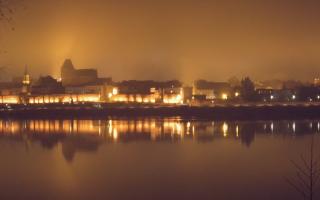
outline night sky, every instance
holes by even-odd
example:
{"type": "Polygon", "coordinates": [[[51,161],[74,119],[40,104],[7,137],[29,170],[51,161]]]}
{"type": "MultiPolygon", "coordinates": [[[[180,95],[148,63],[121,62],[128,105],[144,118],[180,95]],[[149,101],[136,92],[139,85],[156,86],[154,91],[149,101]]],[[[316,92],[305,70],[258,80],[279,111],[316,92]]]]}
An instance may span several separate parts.
{"type": "Polygon", "coordinates": [[[51,74],[58,78],[60,68],[65,58],[71,58],[76,66],[98,68],[100,76],[112,76],[115,80],[130,79],[155,79],[159,80],[174,79],[180,79],[188,83],[195,79],[202,78],[219,81],[228,79],[233,76],[241,77],[248,75],[254,79],[290,79],[311,80],[320,74],[320,1],[271,0],[252,1],[172,0],[26,0],[15,5],[16,11],[13,17],[14,21],[10,24],[1,21],[0,36],[0,50],[7,53],[0,53],[0,66],[7,66],[7,75],[21,75],[25,64],[29,65],[30,71],[33,76],[51,74]],[[16,27],[14,31],[10,30],[12,26],[16,27]]]}

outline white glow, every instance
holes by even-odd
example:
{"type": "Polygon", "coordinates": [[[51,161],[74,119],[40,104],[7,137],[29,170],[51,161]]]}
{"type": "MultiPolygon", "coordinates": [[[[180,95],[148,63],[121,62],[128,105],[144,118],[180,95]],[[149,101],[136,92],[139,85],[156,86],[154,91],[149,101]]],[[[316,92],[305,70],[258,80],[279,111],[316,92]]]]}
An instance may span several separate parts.
{"type": "Polygon", "coordinates": [[[112,93],[113,95],[117,95],[118,93],[118,88],[113,88],[112,93]]]}
{"type": "Polygon", "coordinates": [[[228,125],[225,121],[222,126],[223,136],[226,137],[227,137],[228,133],[228,125]]]}

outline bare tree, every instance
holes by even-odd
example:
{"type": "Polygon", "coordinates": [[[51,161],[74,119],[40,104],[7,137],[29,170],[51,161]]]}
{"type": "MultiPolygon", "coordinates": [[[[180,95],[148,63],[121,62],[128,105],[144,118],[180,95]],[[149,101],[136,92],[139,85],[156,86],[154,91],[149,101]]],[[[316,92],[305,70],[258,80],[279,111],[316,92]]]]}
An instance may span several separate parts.
{"type": "MultiPolygon", "coordinates": [[[[8,23],[12,25],[13,18],[14,14],[20,6],[17,5],[23,5],[20,3],[24,0],[0,0],[0,21],[8,23]]],[[[12,30],[14,30],[14,28],[15,27],[11,26],[12,30]]]]}
{"type": "MultiPolygon", "coordinates": [[[[0,30],[2,31],[2,28],[6,29],[9,27],[13,32],[15,29],[15,27],[13,21],[14,14],[25,4],[21,2],[25,1],[23,0],[0,0],[0,30]]],[[[2,49],[0,49],[0,55],[3,54],[7,53],[7,51],[2,49]]],[[[0,34],[0,41],[2,41],[2,33],[1,31],[0,34]]],[[[2,69],[1,70],[2,72],[2,69]]]]}
{"type": "Polygon", "coordinates": [[[290,178],[286,178],[287,182],[304,198],[302,199],[311,200],[315,199],[315,190],[318,185],[319,177],[320,179],[320,175],[319,156],[317,159],[314,152],[314,137],[312,136],[310,147],[310,155],[306,156],[302,154],[300,157],[300,163],[298,163],[292,160],[291,161],[296,170],[296,173],[294,177],[290,178]]]}

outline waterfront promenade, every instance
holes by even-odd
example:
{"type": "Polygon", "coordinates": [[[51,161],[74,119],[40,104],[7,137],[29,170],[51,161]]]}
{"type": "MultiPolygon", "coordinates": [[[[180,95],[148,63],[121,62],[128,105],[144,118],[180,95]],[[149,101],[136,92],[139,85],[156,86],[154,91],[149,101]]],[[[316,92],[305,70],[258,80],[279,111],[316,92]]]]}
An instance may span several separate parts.
{"type": "Polygon", "coordinates": [[[299,119],[306,118],[310,119],[315,118],[320,118],[320,103],[314,102],[298,102],[294,103],[255,103],[233,104],[221,104],[197,106],[193,105],[174,105],[152,104],[137,104],[115,103],[96,103],[74,104],[49,104],[27,105],[15,104],[17,105],[0,105],[0,117],[3,118],[87,118],[124,117],[143,117],[147,116],[160,117],[173,117],[196,118],[224,120],[274,119],[299,119]]]}

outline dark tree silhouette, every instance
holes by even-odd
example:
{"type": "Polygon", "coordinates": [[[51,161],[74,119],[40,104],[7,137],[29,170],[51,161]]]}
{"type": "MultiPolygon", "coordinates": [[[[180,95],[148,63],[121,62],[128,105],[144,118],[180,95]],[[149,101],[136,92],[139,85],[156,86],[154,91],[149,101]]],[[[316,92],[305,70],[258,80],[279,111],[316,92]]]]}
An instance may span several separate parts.
{"type": "Polygon", "coordinates": [[[240,93],[241,91],[241,97],[244,99],[242,100],[249,101],[254,101],[256,96],[255,93],[255,88],[254,84],[250,78],[248,77],[244,77],[246,78],[242,79],[241,84],[240,91],[241,89],[240,93]]]}
{"type": "Polygon", "coordinates": [[[312,135],[312,137],[310,147],[310,155],[308,156],[301,155],[300,158],[301,159],[300,163],[294,162],[296,161],[291,161],[296,170],[296,174],[295,177],[286,179],[287,181],[301,196],[304,199],[312,200],[315,199],[315,192],[318,185],[318,183],[320,176],[320,172],[319,159],[315,157],[314,148],[314,139],[312,135]]]}
{"type": "Polygon", "coordinates": [[[312,85],[310,86],[301,86],[298,90],[299,101],[300,100],[305,101],[309,101],[311,99],[317,99],[317,95],[320,94],[320,90],[319,87],[317,87],[312,85]]]}

